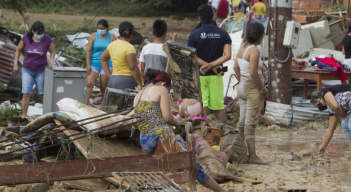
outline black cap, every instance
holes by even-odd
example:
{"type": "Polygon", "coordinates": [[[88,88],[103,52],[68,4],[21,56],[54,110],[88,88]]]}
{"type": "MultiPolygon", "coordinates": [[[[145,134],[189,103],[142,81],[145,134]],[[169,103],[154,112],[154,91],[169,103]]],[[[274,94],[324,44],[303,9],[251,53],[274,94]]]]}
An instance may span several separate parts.
{"type": "Polygon", "coordinates": [[[316,102],[316,99],[321,98],[322,98],[321,93],[321,91],[314,91],[311,95],[310,99],[310,103],[313,104],[316,102]]]}

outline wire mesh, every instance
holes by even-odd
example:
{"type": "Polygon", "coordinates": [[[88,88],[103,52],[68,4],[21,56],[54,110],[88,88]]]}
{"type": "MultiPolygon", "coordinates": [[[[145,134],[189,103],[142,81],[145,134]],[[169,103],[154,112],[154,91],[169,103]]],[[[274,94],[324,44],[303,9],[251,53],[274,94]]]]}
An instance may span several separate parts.
{"type": "Polygon", "coordinates": [[[123,182],[127,183],[129,187],[128,187],[131,191],[135,192],[139,191],[148,192],[156,191],[169,192],[185,192],[185,190],[183,189],[164,174],[159,172],[115,172],[111,174],[121,182],[121,187],[123,182]]]}

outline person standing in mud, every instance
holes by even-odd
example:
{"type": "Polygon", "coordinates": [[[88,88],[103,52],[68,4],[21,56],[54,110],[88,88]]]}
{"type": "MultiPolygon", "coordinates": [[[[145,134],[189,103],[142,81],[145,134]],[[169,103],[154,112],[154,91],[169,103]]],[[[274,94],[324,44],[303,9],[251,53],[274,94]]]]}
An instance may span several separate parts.
{"type": "Polygon", "coordinates": [[[109,87],[123,90],[128,89],[135,89],[136,87],[141,91],[142,83],[140,73],[137,63],[136,51],[133,45],[129,43],[132,39],[134,31],[134,27],[132,23],[127,21],[123,21],[119,26],[120,39],[109,44],[106,50],[102,54],[100,58],[102,67],[105,73],[109,77],[108,86],[109,87]],[[113,69],[111,74],[109,67],[109,61],[111,58],[113,69]]]}
{"type": "MultiPolygon", "coordinates": [[[[108,22],[104,19],[100,19],[97,24],[97,32],[91,34],[89,39],[87,48],[86,53],[86,63],[88,75],[87,78],[86,101],[86,104],[88,104],[91,97],[92,91],[96,81],[100,75],[100,81],[101,99],[100,99],[94,103],[97,104],[101,102],[104,96],[108,81],[108,77],[102,68],[100,58],[101,55],[106,49],[109,44],[114,41],[117,40],[115,36],[109,32],[108,33],[109,27],[108,22]]],[[[109,59],[109,67],[111,73],[112,71],[112,63],[109,59]]]]}
{"type": "Polygon", "coordinates": [[[45,69],[48,64],[47,57],[47,52],[50,52],[50,59],[49,64],[52,68],[55,64],[54,60],[55,56],[55,50],[53,44],[53,40],[45,33],[44,24],[40,21],[36,21],[33,25],[28,33],[23,36],[17,47],[14,60],[13,72],[18,75],[18,62],[20,55],[23,50],[25,51],[25,57],[23,61],[22,76],[22,91],[23,95],[22,100],[22,115],[27,116],[27,113],[34,84],[36,84],[37,92],[41,100],[41,103],[43,103],[44,86],[44,81],[45,69]]]}
{"type": "Polygon", "coordinates": [[[235,61],[234,68],[235,73],[238,78],[239,84],[237,90],[237,94],[239,99],[240,109],[240,117],[237,126],[243,140],[246,140],[249,152],[249,156],[248,163],[255,164],[268,164],[259,158],[256,153],[255,142],[255,128],[259,122],[260,116],[264,103],[264,99],[268,94],[268,92],[264,85],[264,77],[261,70],[263,63],[260,57],[260,52],[256,45],[261,45],[264,35],[264,26],[259,23],[252,23],[248,26],[246,39],[239,50],[235,61]]]}
{"type": "Polygon", "coordinates": [[[344,130],[347,139],[351,150],[351,120],[350,116],[351,112],[351,84],[340,84],[321,89],[321,91],[316,91],[312,93],[310,102],[321,111],[328,110],[330,115],[329,122],[329,126],[324,139],[323,143],[318,147],[317,152],[321,154],[325,152],[326,148],[333,136],[335,130],[339,121],[339,118],[342,119],[341,125],[344,130]]]}
{"type": "Polygon", "coordinates": [[[205,4],[198,7],[198,18],[201,23],[197,26],[199,27],[190,34],[187,45],[197,49],[198,64],[200,67],[200,79],[204,114],[206,117],[208,109],[212,110],[218,120],[227,125],[227,120],[225,115],[224,106],[223,75],[222,77],[223,72],[217,73],[217,69],[221,69],[224,63],[231,58],[231,39],[226,31],[218,27],[212,20],[213,15],[212,8],[210,5],[205,4]]]}

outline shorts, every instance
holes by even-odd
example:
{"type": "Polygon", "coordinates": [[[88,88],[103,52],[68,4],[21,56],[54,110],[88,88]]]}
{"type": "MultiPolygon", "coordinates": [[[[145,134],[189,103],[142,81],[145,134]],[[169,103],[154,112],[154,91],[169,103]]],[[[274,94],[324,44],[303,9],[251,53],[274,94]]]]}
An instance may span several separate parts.
{"type": "MultiPolygon", "coordinates": [[[[91,67],[91,71],[93,71],[97,73],[102,75],[106,75],[103,69],[104,68],[99,68],[92,66],[91,67]]],[[[112,73],[112,69],[114,68],[110,67],[109,66],[110,72],[111,73],[112,73]]]]}
{"type": "MultiPolygon", "coordinates": [[[[218,25],[219,25],[226,19],[221,18],[217,18],[216,23],[218,25]]],[[[227,23],[227,21],[222,24],[224,25],[228,24],[227,23]]]]}
{"type": "MultiPolygon", "coordinates": [[[[161,135],[161,134],[150,136],[141,134],[140,137],[140,142],[143,149],[145,153],[149,154],[153,154],[158,144],[158,139],[161,135]]],[[[210,178],[210,176],[196,160],[196,166],[197,170],[196,175],[196,180],[202,185],[206,183],[207,183],[210,178]]],[[[177,142],[180,142],[183,148],[187,149],[186,143],[177,137],[177,142]]]]}
{"type": "Polygon", "coordinates": [[[22,68],[22,93],[25,94],[32,94],[34,83],[36,84],[37,90],[37,94],[39,95],[43,95],[44,93],[44,84],[45,70],[33,71],[27,70],[29,69],[22,68]]]}
{"type": "Polygon", "coordinates": [[[344,119],[341,124],[342,128],[343,128],[346,135],[347,140],[350,141],[351,141],[351,120],[350,122],[351,118],[350,117],[351,115],[348,115],[347,118],[344,119]]]}
{"type": "Polygon", "coordinates": [[[219,75],[212,75],[210,76],[200,76],[200,78],[202,97],[203,107],[207,107],[211,110],[223,110],[224,108],[224,94],[223,89],[224,91],[223,85],[223,76],[219,75]]]}
{"type": "Polygon", "coordinates": [[[128,89],[133,89],[133,90],[137,87],[137,83],[134,78],[133,76],[123,76],[121,75],[115,76],[114,75],[110,77],[108,83],[108,87],[111,88],[119,89],[123,90],[128,89]]]}

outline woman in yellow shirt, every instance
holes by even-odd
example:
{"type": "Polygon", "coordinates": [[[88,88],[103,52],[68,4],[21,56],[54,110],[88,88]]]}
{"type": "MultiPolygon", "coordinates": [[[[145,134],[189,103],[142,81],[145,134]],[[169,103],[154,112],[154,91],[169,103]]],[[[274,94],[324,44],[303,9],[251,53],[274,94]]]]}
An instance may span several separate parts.
{"type": "Polygon", "coordinates": [[[134,28],[133,24],[127,21],[120,23],[119,27],[120,39],[116,41],[111,42],[103,53],[100,58],[102,67],[104,71],[109,78],[108,87],[119,89],[135,89],[136,86],[140,91],[142,87],[142,82],[140,77],[140,73],[138,68],[137,63],[136,51],[133,45],[129,43],[133,36],[134,28]],[[110,73],[108,60],[111,59],[113,68],[112,74],[110,73]]]}
{"type": "Polygon", "coordinates": [[[254,14],[256,18],[256,19],[260,19],[264,18],[264,17],[266,13],[266,7],[264,3],[262,3],[262,0],[258,0],[260,1],[255,4],[254,5],[251,9],[251,10],[254,14]]]}

